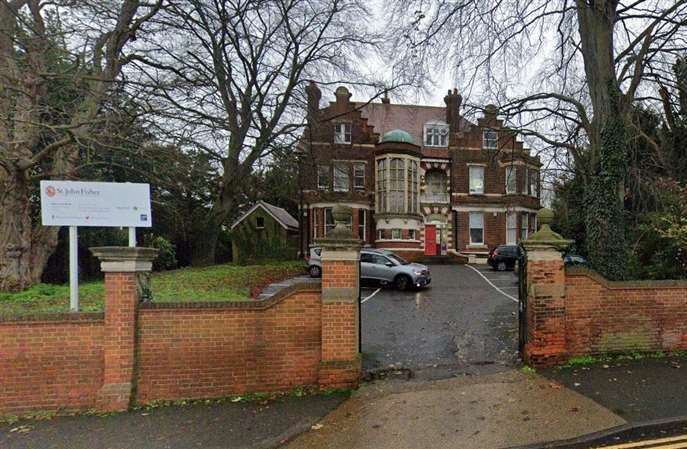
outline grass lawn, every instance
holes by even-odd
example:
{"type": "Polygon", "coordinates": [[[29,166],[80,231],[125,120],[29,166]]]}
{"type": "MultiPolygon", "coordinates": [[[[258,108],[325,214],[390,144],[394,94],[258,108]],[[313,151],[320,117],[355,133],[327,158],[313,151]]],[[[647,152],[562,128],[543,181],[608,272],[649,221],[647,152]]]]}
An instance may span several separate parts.
{"type": "MultiPolygon", "coordinates": [[[[287,262],[266,262],[262,265],[240,266],[229,264],[198,268],[186,268],[153,274],[152,280],[153,301],[161,302],[237,301],[249,299],[251,290],[266,283],[305,273],[302,260],[287,262]]],[[[38,284],[25,291],[17,293],[0,293],[0,316],[11,316],[50,312],[67,312],[69,308],[69,285],[38,284]]],[[[80,310],[86,312],[98,312],[103,310],[104,287],[102,281],[84,283],[80,285],[80,310]]]]}

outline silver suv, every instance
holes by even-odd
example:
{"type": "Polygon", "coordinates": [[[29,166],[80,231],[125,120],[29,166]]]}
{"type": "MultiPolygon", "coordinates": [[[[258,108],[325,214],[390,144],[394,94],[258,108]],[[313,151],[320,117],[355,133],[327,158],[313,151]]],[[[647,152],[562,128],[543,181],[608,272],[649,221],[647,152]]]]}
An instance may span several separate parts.
{"type": "MultiPolygon", "coordinates": [[[[423,287],[429,285],[431,281],[430,271],[427,266],[408,262],[399,256],[388,250],[364,249],[360,252],[361,268],[361,279],[373,280],[378,281],[383,285],[392,284],[401,291],[414,287],[423,287]]],[[[321,248],[313,247],[310,251],[310,257],[308,258],[309,272],[312,277],[320,277],[322,272],[321,257],[321,248]]]]}

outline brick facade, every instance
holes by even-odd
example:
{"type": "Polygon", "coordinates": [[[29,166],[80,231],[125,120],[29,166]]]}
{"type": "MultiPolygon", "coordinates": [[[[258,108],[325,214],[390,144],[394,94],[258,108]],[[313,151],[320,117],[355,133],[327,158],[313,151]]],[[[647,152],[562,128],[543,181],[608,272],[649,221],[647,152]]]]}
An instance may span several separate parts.
{"type": "Polygon", "coordinates": [[[528,251],[527,273],[527,314],[526,318],[527,340],[522,357],[530,364],[536,366],[549,366],[563,363],[571,357],[613,353],[687,350],[687,281],[639,281],[613,282],[588,269],[579,267],[565,268],[558,250],[550,248],[528,251]]]}
{"type": "Polygon", "coordinates": [[[140,311],[139,322],[137,403],[149,403],[156,400],[217,397],[235,394],[288,390],[300,386],[317,384],[321,347],[321,306],[319,285],[305,285],[266,303],[186,304],[152,304],[143,306],[140,311]]]}
{"type": "Polygon", "coordinates": [[[125,410],[131,405],[163,400],[198,399],[256,392],[284,391],[303,386],[348,388],[356,386],[360,375],[358,320],[358,250],[329,248],[323,260],[323,284],[313,281],[293,285],[265,301],[139,304],[138,273],[150,270],[150,262],[144,248],[99,248],[105,277],[105,314],[64,314],[0,320],[0,415],[17,415],[33,411],[97,409],[103,411],[125,410]]]}
{"type": "MultiPolygon", "coordinates": [[[[532,215],[528,227],[535,230],[534,215],[539,208],[539,172],[541,165],[538,157],[530,155],[513,131],[504,126],[493,106],[486,107],[483,117],[472,123],[460,115],[462,97],[454,90],[445,96],[446,107],[392,104],[387,98],[381,103],[359,103],[351,101],[351,94],[344,86],[336,89],[335,100],[320,108],[321,91],[312,83],[308,88],[308,128],[301,141],[304,195],[308,226],[304,226],[303,246],[310,246],[327,231],[324,225],[325,211],[335,202],[345,203],[355,209],[362,207],[368,209],[365,244],[390,250],[414,260],[433,253],[486,255],[488,250],[506,242],[506,213],[518,213],[518,237],[522,213],[532,215]],[[376,182],[380,158],[389,161],[402,158],[418,164],[417,193],[417,208],[407,205],[412,201],[406,198],[403,212],[380,209],[380,185],[376,182]],[[469,245],[467,214],[471,212],[484,214],[485,236],[483,245],[469,245]],[[447,133],[443,146],[429,146],[424,134],[425,126],[439,125],[447,133]],[[469,168],[473,164],[484,168],[484,191],[471,194],[469,168]],[[343,124],[350,126],[350,143],[337,143],[335,127],[343,124]],[[413,141],[384,140],[384,134],[396,129],[405,130],[413,141]],[[506,192],[506,168],[515,169],[516,192],[506,192]],[[435,250],[426,236],[426,226],[436,226],[440,239],[435,250]],[[486,130],[497,132],[496,148],[487,148],[483,138],[486,130]],[[365,181],[355,185],[354,168],[357,163],[364,167],[365,181]],[[335,184],[336,167],[348,178],[347,187],[335,184]],[[318,169],[329,174],[319,180],[318,169]],[[529,190],[531,176],[534,183],[534,192],[529,190]],[[397,231],[392,238],[391,230],[397,231]]],[[[404,198],[414,196],[409,186],[415,183],[401,182],[404,198]]],[[[357,218],[354,213],[353,228],[356,234],[357,218]]],[[[389,186],[391,181],[387,179],[384,185],[389,186]]]]}
{"type": "Polygon", "coordinates": [[[83,410],[95,407],[96,397],[103,380],[103,340],[104,331],[103,314],[92,314],[81,313],[26,317],[21,321],[10,321],[4,318],[0,323],[0,408],[0,415],[17,415],[35,410],[83,410]]]}

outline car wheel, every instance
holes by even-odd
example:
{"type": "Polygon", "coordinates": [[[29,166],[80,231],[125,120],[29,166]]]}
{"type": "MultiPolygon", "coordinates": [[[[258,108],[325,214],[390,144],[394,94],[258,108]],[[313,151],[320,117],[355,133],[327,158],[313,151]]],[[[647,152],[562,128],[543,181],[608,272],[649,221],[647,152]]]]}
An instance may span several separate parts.
{"type": "Polygon", "coordinates": [[[313,265],[309,267],[309,273],[311,277],[316,278],[321,276],[321,269],[320,267],[316,265],[313,265]]]}
{"type": "Polygon", "coordinates": [[[401,275],[397,276],[394,282],[395,286],[397,289],[402,291],[406,290],[410,287],[412,282],[410,278],[408,276],[404,275],[401,275]]]}
{"type": "Polygon", "coordinates": [[[507,267],[507,264],[504,262],[502,261],[498,263],[497,268],[498,271],[506,271],[507,267]]]}

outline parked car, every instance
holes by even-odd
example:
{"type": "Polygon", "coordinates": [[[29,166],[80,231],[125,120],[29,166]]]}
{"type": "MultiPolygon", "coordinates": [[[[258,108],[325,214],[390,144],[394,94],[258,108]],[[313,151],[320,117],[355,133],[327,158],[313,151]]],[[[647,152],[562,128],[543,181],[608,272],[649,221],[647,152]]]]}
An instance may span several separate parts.
{"type": "MultiPolygon", "coordinates": [[[[360,252],[361,264],[361,279],[378,281],[383,285],[392,285],[401,291],[414,287],[420,288],[429,285],[431,281],[431,274],[429,268],[425,265],[409,262],[390,251],[365,248],[360,252]]],[[[322,272],[321,257],[321,247],[312,247],[308,258],[309,272],[312,277],[320,277],[322,272]]]]}
{"type": "Polygon", "coordinates": [[[584,257],[577,255],[571,254],[569,254],[564,256],[564,264],[568,266],[572,266],[577,265],[587,266],[588,262],[584,257]]]}
{"type": "Polygon", "coordinates": [[[488,258],[488,263],[494,270],[503,271],[514,269],[517,262],[522,255],[520,247],[516,245],[500,245],[490,251],[488,258]]]}
{"type": "Polygon", "coordinates": [[[315,278],[321,276],[321,247],[311,247],[309,253],[305,258],[308,265],[308,271],[310,276],[315,278]]]}

